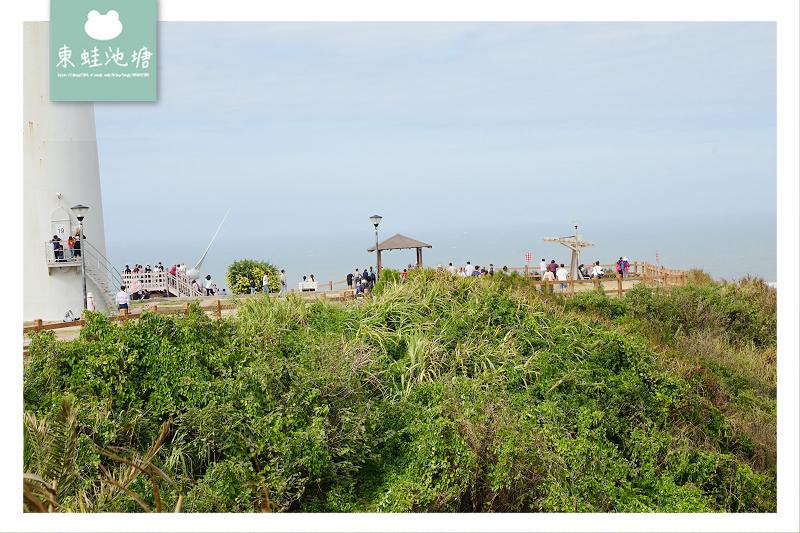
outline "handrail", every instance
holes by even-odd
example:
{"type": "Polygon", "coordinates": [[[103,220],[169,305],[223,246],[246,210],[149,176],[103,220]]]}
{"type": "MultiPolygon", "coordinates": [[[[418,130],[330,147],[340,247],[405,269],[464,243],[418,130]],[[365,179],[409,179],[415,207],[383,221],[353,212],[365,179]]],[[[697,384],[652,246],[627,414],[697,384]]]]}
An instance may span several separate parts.
{"type": "Polygon", "coordinates": [[[181,297],[202,297],[206,295],[203,292],[194,290],[191,285],[188,278],[184,273],[180,275],[176,274],[171,274],[170,272],[164,271],[168,285],[171,288],[181,297]]]}
{"type": "MultiPolygon", "coordinates": [[[[96,253],[98,261],[98,267],[104,267],[111,283],[112,282],[117,286],[122,285],[122,275],[104,255],[95,247],[85,239],[81,241],[82,253],[85,249],[86,244],[96,253]],[[100,257],[105,262],[100,264],[100,257]]],[[[87,253],[86,259],[89,259],[90,254],[87,253]]]]}

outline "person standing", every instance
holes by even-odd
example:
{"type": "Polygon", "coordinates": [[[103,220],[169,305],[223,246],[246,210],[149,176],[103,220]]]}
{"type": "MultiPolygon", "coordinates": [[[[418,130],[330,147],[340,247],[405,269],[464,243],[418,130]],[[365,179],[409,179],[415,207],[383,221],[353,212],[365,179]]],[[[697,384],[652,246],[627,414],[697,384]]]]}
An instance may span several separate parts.
{"type": "Polygon", "coordinates": [[[282,293],[285,296],[289,295],[288,294],[288,286],[287,284],[285,271],[286,270],[282,269],[280,275],[280,280],[281,288],[278,294],[280,297],[282,293]]]}
{"type": "Polygon", "coordinates": [[[352,273],[348,273],[346,277],[347,287],[348,289],[352,289],[353,287],[353,281],[354,277],[352,273]]]}
{"type": "Polygon", "coordinates": [[[540,264],[540,273],[543,277],[547,269],[547,264],[545,259],[543,258],[542,257],[540,264]]]}
{"type": "Polygon", "coordinates": [[[250,281],[250,291],[251,295],[254,295],[256,291],[255,288],[256,287],[254,278],[253,280],[252,278],[250,281]]]}
{"type": "Polygon", "coordinates": [[[125,289],[126,288],[123,284],[120,288],[120,291],[116,294],[115,301],[117,305],[119,310],[125,309],[126,311],[129,307],[129,297],[125,289]]]}
{"type": "Polygon", "coordinates": [[[269,294],[269,289],[268,284],[269,278],[268,273],[265,273],[262,279],[262,289],[264,293],[269,294]]]}
{"type": "Polygon", "coordinates": [[[205,295],[208,296],[212,296],[213,294],[213,283],[212,283],[210,274],[206,276],[204,283],[205,295]]]}
{"type": "Polygon", "coordinates": [[[591,277],[594,278],[600,279],[602,278],[604,274],[603,269],[600,265],[598,260],[592,268],[591,271],[591,277]]]}
{"type": "Polygon", "coordinates": [[[139,283],[138,278],[134,277],[131,284],[132,297],[134,300],[138,300],[139,296],[139,283]]]}
{"type": "Polygon", "coordinates": [[[94,312],[96,309],[96,304],[94,300],[92,292],[88,292],[87,296],[86,305],[86,310],[94,312]]]}
{"type": "Polygon", "coordinates": [[[53,244],[54,258],[55,260],[59,260],[61,258],[59,250],[60,246],[60,242],[61,240],[57,235],[53,235],[53,237],[50,242],[53,244]]]}
{"type": "Polygon", "coordinates": [[[448,266],[447,270],[451,275],[455,276],[457,272],[456,273],[456,269],[453,265],[451,261],[448,266]]]}
{"type": "MultiPolygon", "coordinates": [[[[73,250],[74,258],[81,258],[81,246],[82,248],[81,238],[80,227],[76,227],[75,232],[73,250]]],[[[85,238],[85,235],[82,236],[85,238]]]]}
{"type": "Polygon", "coordinates": [[[567,283],[563,283],[568,279],[568,272],[562,263],[556,271],[556,277],[559,282],[559,290],[563,292],[567,287],[567,283]]]}

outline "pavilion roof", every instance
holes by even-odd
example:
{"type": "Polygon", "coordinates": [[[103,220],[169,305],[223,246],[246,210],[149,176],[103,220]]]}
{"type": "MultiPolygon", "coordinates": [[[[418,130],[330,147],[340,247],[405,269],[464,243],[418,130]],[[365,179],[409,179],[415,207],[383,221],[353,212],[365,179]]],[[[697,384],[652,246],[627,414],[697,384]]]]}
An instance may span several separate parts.
{"type": "MultiPolygon", "coordinates": [[[[431,248],[433,246],[402,235],[398,233],[391,237],[379,243],[378,246],[380,250],[402,249],[427,248],[431,248]]],[[[373,252],[376,250],[374,245],[367,249],[368,252],[373,252]]]]}

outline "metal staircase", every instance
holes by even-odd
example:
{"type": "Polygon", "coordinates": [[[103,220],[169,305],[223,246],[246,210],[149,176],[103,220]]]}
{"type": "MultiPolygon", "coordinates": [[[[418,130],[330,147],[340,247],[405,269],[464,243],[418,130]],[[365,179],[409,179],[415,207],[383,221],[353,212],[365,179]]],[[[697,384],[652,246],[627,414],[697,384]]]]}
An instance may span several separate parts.
{"type": "Polygon", "coordinates": [[[101,292],[107,304],[113,306],[116,293],[122,283],[122,276],[107,259],[107,258],[85,239],[82,242],[82,253],[85,254],[84,258],[86,270],[86,275],[101,292]]]}

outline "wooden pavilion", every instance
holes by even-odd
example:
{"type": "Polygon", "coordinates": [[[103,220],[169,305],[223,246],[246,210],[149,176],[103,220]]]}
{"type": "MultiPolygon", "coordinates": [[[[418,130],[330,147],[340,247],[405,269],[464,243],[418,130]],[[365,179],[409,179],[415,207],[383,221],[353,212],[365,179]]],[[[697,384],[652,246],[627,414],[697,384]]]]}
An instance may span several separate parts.
{"type": "MultiPolygon", "coordinates": [[[[422,248],[432,248],[432,245],[427,244],[402,235],[398,233],[382,242],[378,243],[378,269],[382,268],[381,265],[381,252],[385,250],[404,249],[416,249],[416,263],[417,267],[422,267],[422,248]]],[[[374,245],[367,249],[368,252],[375,252],[375,247],[374,245]]]]}

